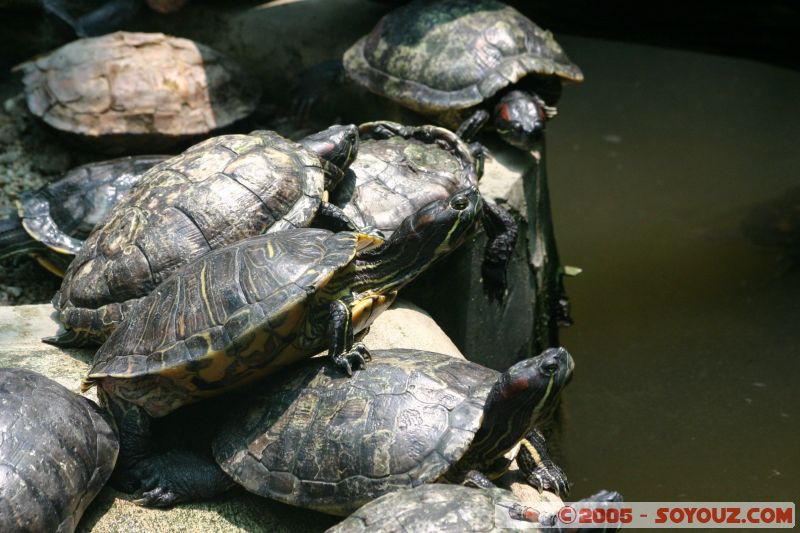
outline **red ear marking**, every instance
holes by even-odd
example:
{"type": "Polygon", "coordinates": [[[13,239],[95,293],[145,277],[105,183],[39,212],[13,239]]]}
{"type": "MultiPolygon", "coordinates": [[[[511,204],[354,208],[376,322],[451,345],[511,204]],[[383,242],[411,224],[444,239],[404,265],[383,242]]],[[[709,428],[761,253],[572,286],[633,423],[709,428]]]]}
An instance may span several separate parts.
{"type": "Polygon", "coordinates": [[[502,389],[501,395],[503,399],[507,399],[525,390],[529,387],[529,383],[527,379],[520,377],[506,384],[502,389]]]}
{"type": "Polygon", "coordinates": [[[511,121],[510,114],[509,116],[508,104],[504,103],[500,105],[500,115],[503,119],[507,121],[511,121]]]}
{"type": "Polygon", "coordinates": [[[529,522],[539,522],[539,513],[534,508],[526,507],[523,513],[525,520],[529,522]]]}

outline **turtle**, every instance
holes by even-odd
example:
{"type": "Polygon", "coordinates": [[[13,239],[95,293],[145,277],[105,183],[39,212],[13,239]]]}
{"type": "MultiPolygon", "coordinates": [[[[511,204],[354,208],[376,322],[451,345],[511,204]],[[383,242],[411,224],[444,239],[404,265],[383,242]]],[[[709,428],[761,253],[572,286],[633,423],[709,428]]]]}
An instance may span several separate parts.
{"type": "MultiPolygon", "coordinates": [[[[548,417],[573,369],[572,357],[564,348],[551,348],[536,357],[518,362],[502,374],[472,362],[440,353],[408,349],[374,350],[370,364],[346,376],[327,358],[313,358],[306,363],[289,368],[265,385],[245,392],[225,406],[225,419],[212,438],[213,457],[227,477],[216,471],[210,461],[194,455],[194,462],[173,459],[145,469],[138,502],[150,506],[166,506],[213,495],[232,486],[231,479],[251,492],[286,503],[344,517],[367,502],[392,491],[434,482],[465,483],[487,488],[495,487],[490,478],[504,474],[511,461],[505,456],[521,440],[528,444],[526,433],[538,432],[533,426],[548,417]]],[[[551,462],[543,439],[533,439],[535,456],[540,462],[517,463],[530,482],[543,481],[540,487],[562,494],[569,489],[564,473],[551,462]]]]}
{"type": "MultiPolygon", "coordinates": [[[[378,121],[359,125],[360,146],[359,153],[340,184],[331,194],[331,202],[338,206],[358,226],[375,228],[388,237],[397,228],[404,218],[431,201],[443,198],[464,187],[476,186],[482,174],[484,150],[479,144],[468,145],[448,129],[430,125],[408,126],[389,121],[378,121]]],[[[506,270],[515,246],[518,230],[515,220],[506,210],[490,202],[484,202],[485,227],[489,234],[482,271],[485,291],[491,299],[502,300],[506,287],[506,270]]]]}
{"type": "Polygon", "coordinates": [[[417,0],[392,11],[382,18],[372,30],[349,48],[343,56],[343,65],[348,77],[368,90],[422,114],[435,116],[437,121],[469,140],[491,119],[499,136],[508,143],[523,150],[531,150],[540,142],[546,120],[556,114],[555,104],[560,96],[562,81],[580,82],[584,79],[580,68],[571,62],[551,33],[542,29],[514,8],[496,0],[417,0]]]}
{"type": "MultiPolygon", "coordinates": [[[[96,353],[91,367],[81,386],[84,392],[96,386],[101,402],[112,412],[122,431],[117,486],[129,492],[156,490],[146,482],[153,476],[179,475],[177,465],[192,464],[191,458],[153,453],[150,419],[165,416],[181,407],[258,380],[294,362],[315,355],[326,348],[338,371],[349,375],[369,358],[369,349],[355,340],[394,299],[398,291],[437,259],[445,256],[467,239],[481,219],[483,203],[477,189],[469,188],[426,206],[413,215],[386,241],[365,233],[304,227],[253,237],[211,252],[179,269],[136,304],[96,353]]],[[[154,505],[174,503],[174,497],[156,492],[141,502],[154,505]]],[[[193,474],[204,469],[198,466],[187,469],[193,474]]],[[[212,473],[200,477],[206,480],[217,479],[212,473]]]]}
{"type": "Polygon", "coordinates": [[[22,254],[33,255],[41,265],[54,274],[62,277],[67,266],[95,225],[104,220],[109,211],[126,192],[136,184],[144,172],[171,156],[164,155],[142,155],[125,157],[86,164],[70,170],[60,179],[37,190],[23,192],[17,199],[17,213],[0,221],[0,260],[22,254]]]}
{"type": "Polygon", "coordinates": [[[0,368],[0,530],[5,532],[20,531],[54,531],[67,533],[74,531],[84,511],[110,477],[118,454],[119,444],[114,423],[109,414],[88,399],[78,395],[56,382],[35,372],[19,368],[0,368]]]}
{"type": "Polygon", "coordinates": [[[138,184],[114,208],[103,224],[96,226],[66,271],[62,284],[52,301],[66,330],[45,341],[61,346],[90,346],[102,343],[136,299],[145,296],[179,267],[208,252],[251,236],[297,227],[309,226],[313,220],[335,229],[356,229],[336,207],[322,201],[325,190],[336,185],[357,152],[358,134],[355,125],[336,126],[308,136],[297,143],[267,130],[213,137],[158,165],[143,175],[138,184]]]}
{"type": "Polygon", "coordinates": [[[260,87],[231,59],[200,43],[159,33],[134,33],[121,31],[98,37],[84,38],[65,45],[51,53],[14,67],[22,72],[26,100],[29,110],[51,127],[108,152],[160,150],[167,146],[202,136],[230,125],[249,115],[260,99],[260,87]]]}
{"type": "MultiPolygon", "coordinates": [[[[502,374],[472,362],[439,353],[408,349],[374,350],[371,364],[347,379],[324,364],[316,361],[294,371],[275,387],[248,396],[237,413],[226,422],[213,441],[214,457],[225,472],[248,490],[283,502],[331,514],[346,515],[371,500],[391,491],[439,481],[493,487],[491,479],[507,471],[510,461],[505,455],[550,414],[573,369],[572,357],[564,348],[552,348],[533,358],[519,361],[502,374]]],[[[537,476],[558,494],[569,490],[563,472],[551,462],[529,471],[530,462],[519,462],[520,470],[530,479],[537,476]]],[[[536,451],[539,457],[548,457],[546,447],[540,445],[536,451]]],[[[537,437],[536,445],[545,442],[537,437]]]]}
{"type": "MultiPolygon", "coordinates": [[[[409,489],[402,489],[385,495],[366,504],[340,523],[328,529],[325,533],[357,533],[361,532],[380,533],[464,532],[499,533],[513,529],[529,531],[570,532],[597,531],[601,528],[553,528],[555,515],[528,505],[511,492],[500,488],[478,489],[464,486],[440,484],[428,484],[409,489]],[[534,529],[534,525],[542,527],[534,529]]],[[[617,492],[603,490],[579,502],[599,504],[621,502],[623,497],[617,492]]]]}

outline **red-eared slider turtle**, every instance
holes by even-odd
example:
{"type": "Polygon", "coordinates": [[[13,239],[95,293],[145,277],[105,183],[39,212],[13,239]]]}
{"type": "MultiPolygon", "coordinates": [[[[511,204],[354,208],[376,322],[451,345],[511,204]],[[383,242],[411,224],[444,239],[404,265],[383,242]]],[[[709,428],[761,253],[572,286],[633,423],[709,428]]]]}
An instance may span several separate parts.
{"type": "MultiPolygon", "coordinates": [[[[153,490],[147,481],[151,476],[168,477],[180,471],[173,465],[191,462],[171,456],[167,460],[150,449],[150,417],[161,417],[182,406],[253,381],[326,349],[338,368],[351,374],[353,366],[361,366],[369,353],[364,345],[354,340],[394,299],[399,290],[432,263],[464,242],[480,220],[483,202],[476,189],[469,189],[430,204],[409,218],[385,243],[364,233],[303,228],[254,237],[209,253],[180,269],[137,303],[95,355],[94,362],[83,385],[84,390],[97,385],[99,395],[121,423],[120,486],[126,490],[153,490]]],[[[144,503],[166,505],[175,501],[173,494],[157,493],[144,503]]]]}
{"type": "Polygon", "coordinates": [[[229,125],[248,115],[254,110],[260,96],[260,88],[230,59],[199,43],[158,33],[116,32],[102,37],[86,38],[70,43],[47,55],[21,65],[28,108],[51,127],[93,142],[95,146],[115,151],[161,149],[170,142],[182,141],[206,134],[229,125]]]}
{"type": "Polygon", "coordinates": [[[581,81],[583,76],[579,68],[571,62],[549,32],[542,29],[513,8],[495,0],[417,0],[386,14],[368,35],[364,36],[345,53],[343,63],[349,77],[369,90],[418,112],[436,116],[438,121],[470,139],[493,116],[494,127],[506,142],[521,149],[530,150],[541,136],[546,118],[556,113],[553,107],[560,95],[561,80],[581,81]]]}
{"type": "Polygon", "coordinates": [[[309,225],[315,218],[326,220],[331,227],[356,229],[336,207],[322,201],[324,191],[337,184],[357,152],[358,136],[356,126],[332,126],[295,143],[271,131],[255,131],[248,135],[225,135],[209,139],[149,170],[134,188],[117,204],[103,224],[96,227],[70,265],[53,302],[67,331],[47,341],[62,345],[100,344],[123,317],[132,300],[143,297],[179,267],[208,252],[251,236],[309,225]]]}
{"type": "MultiPolygon", "coordinates": [[[[437,353],[403,349],[374,351],[370,365],[348,378],[322,360],[314,360],[285,374],[270,387],[248,394],[216,435],[213,444],[214,457],[227,474],[250,491],[287,503],[344,516],[371,500],[394,490],[440,481],[493,486],[487,477],[500,476],[511,462],[504,456],[551,412],[572,371],[573,361],[568,352],[560,347],[519,362],[502,374],[472,362],[437,353]]],[[[550,469],[555,490],[565,489],[562,471],[556,467],[550,469]]],[[[537,453],[546,454],[546,448],[540,447],[537,453]]]]}
{"type": "Polygon", "coordinates": [[[17,214],[0,221],[0,260],[21,254],[32,254],[46,269],[62,277],[67,266],[95,226],[105,218],[111,209],[123,195],[137,183],[142,174],[158,163],[165,160],[170,156],[132,156],[83,165],[68,172],[61,179],[38,190],[20,194],[17,200],[17,214]]]}
{"type": "Polygon", "coordinates": [[[87,507],[109,478],[114,467],[119,447],[113,422],[108,415],[89,400],[74,393],[50,379],[28,370],[4,368],[0,370],[0,532],[43,531],[72,532],[87,507]]]}
{"type": "MultiPolygon", "coordinates": [[[[362,124],[359,128],[360,144],[359,153],[342,182],[331,195],[331,202],[342,208],[344,212],[358,227],[375,227],[388,237],[402,223],[403,219],[430,202],[448,197],[452,193],[465,187],[476,186],[482,172],[482,147],[470,146],[449,130],[434,126],[411,127],[385,121],[362,124]]],[[[482,271],[485,289],[491,298],[502,299],[506,286],[506,268],[512,254],[518,233],[516,223],[510,213],[487,201],[484,205],[484,226],[489,234],[482,271]]]]}
{"type": "MultiPolygon", "coordinates": [[[[600,531],[600,528],[552,528],[554,515],[546,511],[541,511],[528,505],[509,491],[497,488],[478,489],[462,486],[438,484],[431,484],[392,492],[366,504],[343,521],[326,531],[326,533],[423,533],[436,532],[459,533],[466,532],[479,533],[499,533],[517,529],[527,531],[546,531],[551,533],[600,531]],[[535,524],[543,529],[534,529],[535,524]]],[[[601,491],[580,502],[602,504],[622,501],[621,494],[611,491],[601,491]]]]}

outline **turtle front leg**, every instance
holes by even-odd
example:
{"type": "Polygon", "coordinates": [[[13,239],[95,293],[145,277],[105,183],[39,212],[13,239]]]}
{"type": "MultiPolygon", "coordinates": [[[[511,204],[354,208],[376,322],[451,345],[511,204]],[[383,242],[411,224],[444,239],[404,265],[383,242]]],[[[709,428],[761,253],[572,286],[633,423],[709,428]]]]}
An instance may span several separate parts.
{"type": "Polygon", "coordinates": [[[482,128],[484,127],[491,117],[490,113],[483,109],[478,109],[460,125],[455,133],[465,141],[467,142],[471,142],[482,128]]]}
{"type": "Polygon", "coordinates": [[[107,394],[100,385],[97,389],[99,399],[104,406],[112,414],[117,427],[120,444],[120,449],[115,469],[110,481],[112,487],[127,493],[135,492],[139,487],[138,479],[132,473],[137,464],[153,454],[151,422],[151,418],[144,410],[137,406],[107,394]]]}
{"type": "Polygon", "coordinates": [[[168,507],[177,503],[209,498],[230,488],[235,484],[212,459],[187,450],[172,450],[162,454],[156,453],[153,448],[150,416],[139,406],[117,399],[98,388],[98,394],[115,419],[119,433],[120,451],[116,466],[111,479],[111,485],[122,492],[137,494],[136,504],[151,507],[168,507]]]}
{"type": "Polygon", "coordinates": [[[497,488],[497,485],[493,482],[484,474],[476,470],[471,470],[466,473],[462,485],[478,488],[486,489],[497,488]]]}
{"type": "Polygon", "coordinates": [[[133,471],[138,479],[139,487],[137,491],[138,498],[133,501],[140,506],[165,508],[180,503],[208,499],[232,488],[235,484],[211,458],[188,450],[171,450],[161,454],[151,456],[140,462],[133,471]]]}
{"type": "Polygon", "coordinates": [[[344,231],[349,231],[358,232],[360,230],[352,220],[338,206],[322,201],[315,216],[315,226],[324,229],[328,229],[335,232],[344,231]]]}
{"type": "Polygon", "coordinates": [[[476,175],[479,181],[483,177],[486,159],[490,154],[489,150],[482,144],[478,142],[471,142],[469,145],[469,149],[471,154],[475,160],[476,175]]]}
{"type": "Polygon", "coordinates": [[[484,254],[484,260],[481,266],[484,289],[490,300],[496,300],[500,302],[504,299],[507,287],[507,267],[513,254],[518,235],[518,227],[512,215],[505,209],[485,201],[483,213],[483,223],[488,239],[484,254]]]}
{"type": "Polygon", "coordinates": [[[362,342],[354,342],[354,333],[352,325],[352,313],[350,308],[344,301],[336,300],[330,303],[330,314],[328,330],[329,346],[329,355],[337,366],[352,377],[353,367],[363,367],[371,357],[368,350],[362,342]]]}
{"type": "Polygon", "coordinates": [[[516,458],[518,466],[527,479],[528,483],[539,491],[548,490],[563,498],[569,493],[570,487],[569,482],[563,470],[552,461],[543,434],[538,430],[533,428],[521,442],[520,450],[516,458]]]}

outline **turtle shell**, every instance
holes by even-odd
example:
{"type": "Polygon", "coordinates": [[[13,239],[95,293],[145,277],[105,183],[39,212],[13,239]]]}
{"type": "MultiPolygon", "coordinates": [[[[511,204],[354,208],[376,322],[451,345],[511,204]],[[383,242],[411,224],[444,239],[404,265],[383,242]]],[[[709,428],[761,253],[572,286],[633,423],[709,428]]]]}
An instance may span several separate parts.
{"type": "Polygon", "coordinates": [[[137,183],[142,175],[154,165],[165,160],[170,156],[132,156],[87,164],[71,170],[61,179],[36,191],[21,193],[17,201],[17,211],[23,227],[30,237],[56,252],[75,255],[94,227],[103,220],[120,198],[137,183]]]}
{"type": "Polygon", "coordinates": [[[287,503],[332,514],[345,515],[371,500],[391,491],[436,481],[466,452],[482,422],[484,403],[499,373],[474,363],[438,353],[399,349],[372,351],[372,362],[349,377],[333,368],[327,359],[314,359],[273,381],[275,387],[250,393],[234,412],[244,413],[225,424],[214,439],[213,448],[215,458],[225,472],[249,491],[287,503]]]}
{"type": "Polygon", "coordinates": [[[210,251],[255,235],[309,225],[321,201],[325,177],[319,156],[304,147],[270,131],[257,131],[247,135],[225,135],[209,139],[152,168],[117,205],[103,224],[95,228],[67,270],[62,285],[53,302],[64,325],[77,332],[85,332],[101,342],[124,316],[127,301],[145,296],[179,267],[210,251]]]}
{"type": "MultiPolygon", "coordinates": [[[[497,488],[478,489],[455,485],[429,484],[410,489],[398,490],[368,503],[356,511],[345,520],[330,529],[325,533],[355,533],[359,532],[382,533],[408,533],[442,531],[454,531],[478,533],[500,533],[514,529],[514,519],[507,515],[502,515],[497,511],[515,506],[525,507],[525,503],[509,491],[497,488]]],[[[520,529],[530,529],[532,524],[519,521],[520,529]]]]}
{"type": "Polygon", "coordinates": [[[238,65],[221,54],[199,43],[158,33],[117,32],[99,37],[81,39],[68,44],[47,55],[21,65],[27,102],[30,111],[55,129],[94,139],[111,135],[116,149],[121,150],[120,141],[140,149],[144,143],[162,147],[166,139],[185,139],[190,136],[203,135],[228,125],[250,114],[254,109],[260,96],[260,88],[249,79],[238,65]]]}
{"type": "Polygon", "coordinates": [[[74,530],[84,511],[109,478],[116,462],[119,445],[113,425],[105,413],[89,400],[74,393],[54,381],[29,370],[0,368],[0,531],[47,531],[70,532],[74,530]]]}
{"type": "Polygon", "coordinates": [[[142,407],[152,416],[162,416],[179,407],[257,379],[299,359],[318,353],[324,345],[302,346],[297,330],[303,325],[316,291],[325,286],[334,274],[352,260],[358,249],[375,243],[369,236],[350,232],[333,233],[323,229],[299,229],[254,237],[210,253],[180,269],[139,302],[98,351],[84,384],[84,390],[97,383],[109,394],[142,407]]]}
{"type": "Polygon", "coordinates": [[[331,201],[342,209],[358,227],[373,227],[379,229],[388,237],[396,230],[405,218],[431,202],[446,198],[457,191],[472,186],[478,187],[478,168],[469,148],[458,136],[446,129],[433,126],[410,127],[386,121],[363,124],[359,127],[360,146],[359,153],[342,182],[331,196],[331,201]]]}
{"type": "Polygon", "coordinates": [[[418,0],[394,10],[382,18],[372,31],[354,44],[344,55],[344,66],[349,76],[369,90],[422,113],[437,114],[474,107],[530,74],[579,81],[584,79],[580,69],[572,63],[550,33],[542,29],[515,9],[495,0],[445,0],[434,2],[418,0]]]}

